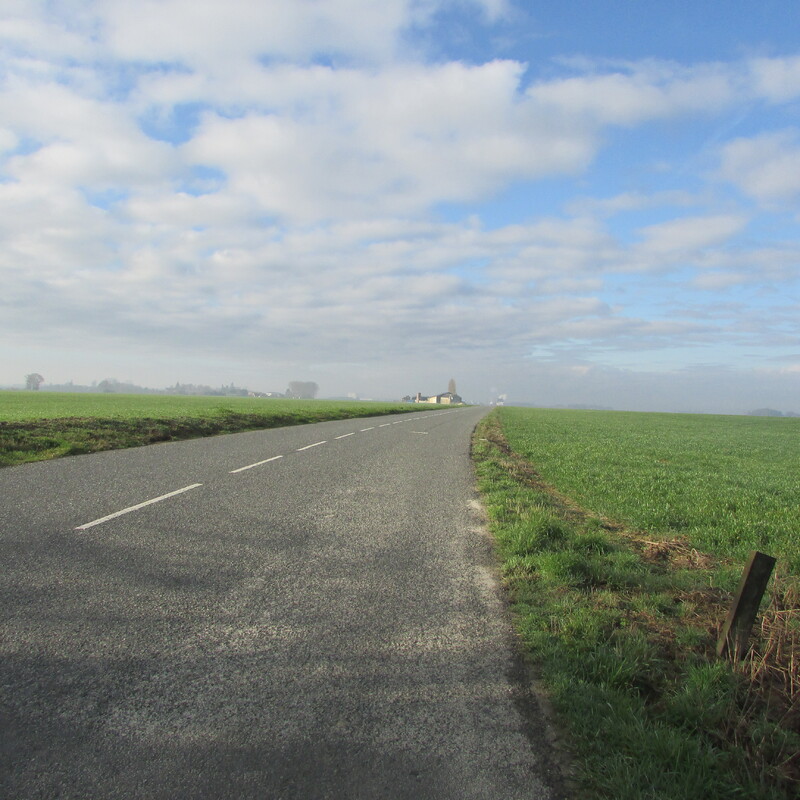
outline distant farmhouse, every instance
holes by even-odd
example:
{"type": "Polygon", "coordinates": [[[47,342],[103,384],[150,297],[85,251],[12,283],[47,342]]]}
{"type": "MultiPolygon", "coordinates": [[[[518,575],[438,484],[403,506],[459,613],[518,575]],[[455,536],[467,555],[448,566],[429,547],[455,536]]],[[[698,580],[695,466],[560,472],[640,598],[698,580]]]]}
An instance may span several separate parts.
{"type": "Polygon", "coordinates": [[[424,396],[418,392],[415,397],[407,396],[402,399],[406,402],[455,405],[463,403],[462,397],[456,393],[448,392],[432,396],[424,396]]]}

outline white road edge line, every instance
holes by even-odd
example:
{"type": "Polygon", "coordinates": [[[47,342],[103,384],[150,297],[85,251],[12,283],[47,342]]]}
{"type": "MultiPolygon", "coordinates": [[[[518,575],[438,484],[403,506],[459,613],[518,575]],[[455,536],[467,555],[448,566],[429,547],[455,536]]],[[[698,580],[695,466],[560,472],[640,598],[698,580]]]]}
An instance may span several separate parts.
{"type": "Polygon", "coordinates": [[[360,432],[364,432],[369,431],[374,429],[374,427],[375,426],[363,429],[362,428],[360,432]]]}
{"type": "Polygon", "coordinates": [[[199,482],[183,488],[163,495],[124,509],[80,526],[76,527],[74,531],[82,531],[110,520],[142,508],[202,486],[199,482]]]}
{"type": "Polygon", "coordinates": [[[229,474],[233,474],[245,471],[264,464],[283,458],[283,455],[279,455],[272,457],[252,464],[236,469],[230,471],[229,474]]]}
{"type": "Polygon", "coordinates": [[[323,441],[317,442],[297,449],[296,452],[300,452],[320,445],[327,443],[327,439],[323,441]]]}
{"type": "Polygon", "coordinates": [[[355,432],[352,432],[350,433],[335,437],[336,440],[342,439],[351,436],[355,435],[355,432]]]}

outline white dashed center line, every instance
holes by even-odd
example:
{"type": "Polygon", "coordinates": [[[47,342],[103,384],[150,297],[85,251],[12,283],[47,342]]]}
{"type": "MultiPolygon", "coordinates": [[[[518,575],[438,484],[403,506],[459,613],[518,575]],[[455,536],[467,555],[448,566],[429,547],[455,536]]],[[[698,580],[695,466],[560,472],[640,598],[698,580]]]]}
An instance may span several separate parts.
{"type": "Polygon", "coordinates": [[[283,455],[278,455],[246,466],[237,469],[231,470],[229,474],[233,474],[245,471],[264,464],[283,458],[283,455]]]}
{"type": "Polygon", "coordinates": [[[175,491],[160,496],[116,512],[75,528],[76,531],[82,531],[121,516],[172,497],[202,486],[202,484],[196,483],[175,491]]]}
{"type": "Polygon", "coordinates": [[[327,443],[327,440],[323,440],[297,449],[296,452],[299,452],[327,443]]]}
{"type": "MultiPolygon", "coordinates": [[[[185,487],[121,510],[75,528],[76,531],[82,531],[124,515],[189,491],[204,485],[198,482],[185,487]]],[[[229,471],[229,474],[237,474],[274,461],[283,458],[283,455],[278,455],[229,471]]],[[[420,420],[432,416],[429,414],[424,416],[416,416],[381,424],[376,427],[387,427],[412,421],[412,419],[420,420]]],[[[327,439],[298,448],[294,452],[300,452],[326,444],[327,439]]],[[[334,437],[338,440],[354,436],[356,431],[334,437]]],[[[360,429],[360,433],[374,430],[376,426],[360,429]]],[[[420,434],[427,435],[429,431],[411,431],[420,434]]]]}

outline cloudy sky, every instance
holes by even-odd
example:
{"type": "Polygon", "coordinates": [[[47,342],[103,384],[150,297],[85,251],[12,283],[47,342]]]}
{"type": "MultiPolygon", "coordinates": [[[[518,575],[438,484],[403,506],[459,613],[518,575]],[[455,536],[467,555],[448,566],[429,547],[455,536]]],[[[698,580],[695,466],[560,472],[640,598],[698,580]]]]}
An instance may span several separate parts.
{"type": "Polygon", "coordinates": [[[392,397],[445,390],[452,376],[466,399],[482,403],[497,395],[541,405],[587,404],[634,410],[739,412],[762,406],[800,411],[800,13],[796,0],[718,3],[675,0],[171,0],[0,0],[0,385],[20,384],[34,370],[51,383],[117,378],[155,387],[191,382],[283,391],[290,380],[315,380],[324,396],[392,397]]]}

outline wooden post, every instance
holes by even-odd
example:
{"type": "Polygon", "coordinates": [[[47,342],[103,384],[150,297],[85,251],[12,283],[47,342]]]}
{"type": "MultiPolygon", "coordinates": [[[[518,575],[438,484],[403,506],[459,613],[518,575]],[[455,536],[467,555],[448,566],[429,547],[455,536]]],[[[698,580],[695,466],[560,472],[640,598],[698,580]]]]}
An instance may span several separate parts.
{"type": "Polygon", "coordinates": [[[717,656],[722,657],[728,656],[735,661],[740,659],[746,654],[749,636],[757,615],[761,600],[777,559],[754,550],[744,570],[738,591],[727,617],[717,644],[717,656]]]}

